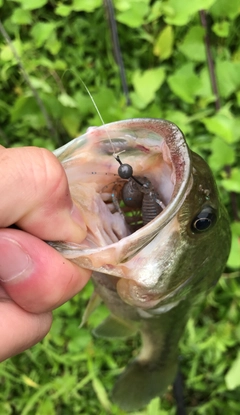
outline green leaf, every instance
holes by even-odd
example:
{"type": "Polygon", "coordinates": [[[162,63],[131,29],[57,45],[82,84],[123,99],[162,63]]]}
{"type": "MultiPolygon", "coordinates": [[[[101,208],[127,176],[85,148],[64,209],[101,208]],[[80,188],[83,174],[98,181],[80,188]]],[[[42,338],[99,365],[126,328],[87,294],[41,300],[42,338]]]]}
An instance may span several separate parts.
{"type": "Polygon", "coordinates": [[[53,55],[57,55],[59,52],[62,46],[62,44],[57,38],[56,33],[57,32],[53,31],[48,39],[46,43],[46,49],[53,55]]]}
{"type": "Polygon", "coordinates": [[[132,0],[129,4],[129,8],[126,10],[117,13],[116,18],[117,21],[126,25],[132,28],[136,28],[142,26],[145,17],[149,11],[148,1],[136,1],[132,0]]]}
{"type": "Polygon", "coordinates": [[[162,60],[168,59],[172,54],[174,39],[174,34],[173,30],[171,26],[166,26],[159,34],[154,45],[153,53],[157,56],[162,60]]]}
{"type": "Polygon", "coordinates": [[[59,15],[63,17],[65,17],[71,14],[72,10],[72,6],[68,6],[63,4],[59,4],[56,8],[55,10],[55,14],[59,15]]]}
{"type": "Polygon", "coordinates": [[[156,91],[158,90],[163,83],[165,78],[165,73],[164,68],[157,68],[146,70],[148,71],[141,72],[138,70],[134,72],[133,76],[133,80],[132,80],[135,91],[139,100],[141,100],[143,105],[146,106],[154,99],[156,91]]]}
{"type": "Polygon", "coordinates": [[[72,9],[72,10],[77,11],[81,11],[92,12],[97,8],[101,6],[101,0],[73,0],[72,9]]]}
{"type": "Polygon", "coordinates": [[[58,96],[58,98],[59,102],[64,106],[66,107],[75,108],[77,107],[77,105],[73,98],[71,98],[67,93],[63,93],[58,96]]]}
{"type": "Polygon", "coordinates": [[[239,77],[240,69],[240,62],[225,61],[221,61],[217,60],[216,67],[216,71],[218,84],[221,96],[225,98],[227,98],[235,91],[240,87],[240,75],[239,77]]]}
{"type": "MultiPolygon", "coordinates": [[[[15,61],[15,58],[13,54],[12,50],[9,45],[4,45],[1,49],[0,55],[0,59],[3,61],[15,61]]],[[[16,39],[17,40],[12,41],[12,45],[16,51],[19,57],[21,57],[22,53],[22,44],[20,40],[16,39]]]]}
{"type": "Polygon", "coordinates": [[[232,268],[240,268],[240,222],[234,222],[231,224],[232,240],[231,247],[231,251],[228,260],[227,265],[232,268]]]}
{"type": "Polygon", "coordinates": [[[202,9],[206,10],[217,0],[187,0],[183,1],[175,0],[170,0],[167,2],[162,4],[162,8],[164,12],[166,17],[165,19],[168,24],[179,25],[181,26],[187,24],[192,17],[192,15],[202,9]]]}
{"type": "Polygon", "coordinates": [[[238,168],[232,168],[230,173],[230,177],[226,178],[221,181],[221,185],[228,191],[240,193],[240,169],[238,168]]]}
{"type": "Polygon", "coordinates": [[[153,3],[149,13],[146,20],[147,20],[148,23],[152,22],[158,19],[162,16],[162,0],[155,0],[153,3]]]}
{"type": "Polygon", "coordinates": [[[44,400],[40,400],[37,410],[35,414],[36,415],[44,415],[42,414],[49,415],[56,415],[55,407],[54,402],[51,398],[46,396],[44,400]]]}
{"type": "Polygon", "coordinates": [[[15,121],[21,119],[26,116],[27,116],[33,112],[37,112],[38,111],[38,107],[34,98],[32,97],[28,97],[22,96],[17,99],[11,109],[11,121],[15,121]]]}
{"type": "Polygon", "coordinates": [[[205,32],[203,28],[200,26],[192,26],[188,31],[183,41],[178,48],[185,56],[191,60],[202,62],[206,61],[206,55],[204,41],[204,36],[205,32]]]}
{"type": "Polygon", "coordinates": [[[226,143],[230,144],[235,142],[239,140],[240,134],[240,120],[232,115],[228,108],[224,107],[213,117],[209,117],[202,120],[206,127],[209,132],[214,134],[217,136],[222,138],[226,143]]]}
{"type": "Polygon", "coordinates": [[[238,352],[238,354],[236,358],[233,362],[231,367],[225,376],[225,380],[227,387],[229,390],[233,390],[237,387],[240,386],[240,352],[238,352]]]}
{"type": "Polygon", "coordinates": [[[215,171],[222,169],[224,166],[228,165],[232,165],[235,160],[235,152],[233,148],[226,143],[223,139],[216,137],[211,141],[211,149],[212,153],[208,160],[211,168],[215,171]]]}
{"type": "Polygon", "coordinates": [[[199,78],[194,71],[194,67],[192,63],[187,63],[181,67],[177,70],[176,70],[174,74],[168,77],[168,83],[171,90],[175,94],[185,101],[189,103],[195,103],[195,98],[201,86],[201,82],[199,78]]]}
{"type": "Polygon", "coordinates": [[[65,110],[65,107],[63,107],[55,95],[55,94],[52,93],[48,94],[50,93],[41,92],[41,97],[46,108],[49,114],[51,114],[52,118],[56,119],[57,120],[60,118],[65,110]]]}
{"type": "Polygon", "coordinates": [[[73,138],[79,135],[79,131],[81,120],[80,116],[79,115],[79,110],[72,108],[68,108],[65,106],[63,115],[61,119],[62,123],[69,135],[69,136],[73,138]]]}
{"type": "Polygon", "coordinates": [[[181,111],[170,109],[164,114],[164,118],[174,123],[183,131],[185,135],[189,133],[191,131],[191,127],[189,124],[189,116],[185,113],[181,111]]]}
{"type": "Polygon", "coordinates": [[[31,34],[35,41],[36,47],[41,47],[48,39],[54,30],[56,26],[56,24],[52,22],[47,23],[43,22],[37,22],[33,27],[31,31],[31,34]]]}
{"type": "MultiPolygon", "coordinates": [[[[159,398],[155,398],[150,401],[150,402],[147,406],[146,415],[163,415],[164,410],[160,412],[160,400],[159,398]]],[[[167,415],[167,413],[165,414],[167,415]]]]}
{"type": "Polygon", "coordinates": [[[200,74],[201,86],[198,92],[198,96],[202,97],[204,99],[205,105],[206,107],[207,105],[207,104],[215,101],[216,99],[215,95],[213,94],[211,85],[210,81],[208,68],[204,67],[201,71],[200,74]]]}
{"type": "Polygon", "coordinates": [[[38,9],[47,4],[47,0],[17,0],[22,4],[22,8],[26,10],[33,10],[38,9]]]}
{"type": "Polygon", "coordinates": [[[217,0],[213,6],[211,7],[210,11],[212,15],[219,18],[223,18],[227,17],[231,19],[233,19],[238,15],[240,14],[240,5],[239,0],[217,0]]]}
{"type": "Polygon", "coordinates": [[[51,87],[47,82],[42,79],[41,79],[31,76],[29,79],[34,88],[43,90],[43,91],[47,93],[51,93],[52,92],[52,88],[51,87]]]}
{"type": "Polygon", "coordinates": [[[103,407],[107,412],[111,412],[111,406],[112,406],[108,398],[107,393],[102,383],[99,378],[95,377],[94,377],[92,382],[93,388],[100,402],[103,407]]]}
{"type": "Polygon", "coordinates": [[[11,61],[13,58],[13,54],[11,48],[7,45],[3,45],[5,46],[2,46],[0,53],[0,60],[3,61],[8,62],[6,61],[11,61]]]}
{"type": "Polygon", "coordinates": [[[230,24],[228,21],[220,21],[222,22],[217,22],[212,26],[212,30],[217,36],[222,37],[228,37],[229,34],[230,24]]]}
{"type": "Polygon", "coordinates": [[[15,8],[17,9],[14,9],[12,16],[11,14],[11,19],[12,23],[21,25],[30,24],[31,24],[32,20],[31,14],[30,11],[19,8],[15,8]]]}
{"type": "Polygon", "coordinates": [[[53,151],[55,148],[55,144],[51,139],[41,138],[39,137],[32,140],[32,145],[38,147],[46,148],[51,151],[53,151]]]}

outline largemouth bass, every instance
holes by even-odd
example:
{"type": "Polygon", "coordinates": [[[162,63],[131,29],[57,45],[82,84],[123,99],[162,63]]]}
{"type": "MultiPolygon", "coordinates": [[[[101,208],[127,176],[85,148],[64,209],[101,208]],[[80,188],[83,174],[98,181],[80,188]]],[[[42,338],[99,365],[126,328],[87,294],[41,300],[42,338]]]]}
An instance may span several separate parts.
{"type": "Polygon", "coordinates": [[[178,342],[183,332],[192,307],[218,280],[224,268],[230,250],[230,231],[228,217],[224,207],[221,203],[214,179],[208,166],[202,158],[189,150],[182,133],[174,123],[158,119],[131,119],[93,128],[54,152],[65,169],[68,178],[72,197],[81,212],[88,227],[87,239],[80,245],[62,242],[51,244],[67,258],[82,267],[93,270],[93,279],[96,290],[112,314],[94,331],[97,336],[110,337],[124,337],[140,331],[142,338],[142,348],[138,357],[130,363],[114,385],[112,400],[124,410],[136,410],[146,405],[152,398],[162,395],[175,378],[178,364],[178,342]],[[147,177],[152,190],[144,196],[153,200],[159,209],[152,219],[145,224],[143,218],[149,206],[140,201],[137,206],[129,207],[123,195],[124,185],[136,177],[140,189],[147,177]],[[119,159],[121,163],[132,166],[133,172],[131,178],[123,179],[118,175],[119,159]]]}

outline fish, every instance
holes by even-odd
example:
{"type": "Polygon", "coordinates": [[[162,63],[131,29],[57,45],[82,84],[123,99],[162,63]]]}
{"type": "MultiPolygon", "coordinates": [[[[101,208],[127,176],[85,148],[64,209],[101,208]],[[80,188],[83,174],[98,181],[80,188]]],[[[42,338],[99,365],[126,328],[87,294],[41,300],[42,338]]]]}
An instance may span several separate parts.
{"type": "Polygon", "coordinates": [[[53,152],[65,168],[73,201],[81,212],[88,229],[86,238],[80,245],[64,241],[50,242],[61,254],[79,266],[93,271],[92,278],[95,288],[95,293],[83,318],[84,322],[97,302],[96,298],[101,298],[110,311],[109,315],[94,331],[95,336],[107,338],[123,338],[140,333],[142,345],[138,356],[128,364],[115,383],[112,393],[112,401],[126,412],[143,408],[155,397],[162,396],[175,379],[178,368],[178,345],[193,307],[215,286],[223,271],[229,254],[231,237],[228,214],[222,202],[212,173],[206,162],[198,155],[189,149],[182,131],[172,122],[160,119],[136,118],[89,128],[85,133],[53,152]],[[161,209],[147,223],[143,223],[143,206],[132,208],[124,204],[122,189],[129,179],[123,179],[118,175],[119,160],[124,164],[132,166],[133,175],[140,182],[146,177],[153,189],[153,198],[161,200],[161,209]]]}

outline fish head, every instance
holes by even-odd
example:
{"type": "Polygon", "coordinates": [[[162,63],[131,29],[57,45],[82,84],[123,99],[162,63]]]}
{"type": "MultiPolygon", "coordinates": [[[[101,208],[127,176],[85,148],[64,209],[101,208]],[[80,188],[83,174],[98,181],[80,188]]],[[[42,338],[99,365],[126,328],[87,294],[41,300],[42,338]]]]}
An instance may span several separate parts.
{"type": "Polygon", "coordinates": [[[176,125],[166,120],[154,119],[133,119],[117,122],[90,129],[84,134],[54,152],[63,165],[67,175],[72,197],[82,214],[88,229],[87,238],[79,245],[67,241],[50,243],[67,258],[80,266],[95,271],[95,278],[100,286],[111,282],[122,300],[129,305],[157,314],[169,309],[190,295],[197,297],[200,293],[211,287],[220,276],[228,256],[230,244],[230,236],[228,218],[220,199],[212,173],[203,159],[189,150],[183,134],[176,125]],[[130,165],[133,170],[133,177],[147,178],[154,189],[154,198],[163,208],[150,222],[143,226],[142,220],[143,210],[150,208],[143,206],[137,210],[126,207],[122,198],[122,189],[129,179],[122,179],[117,172],[119,166],[116,155],[120,157],[121,163],[130,165]]]}

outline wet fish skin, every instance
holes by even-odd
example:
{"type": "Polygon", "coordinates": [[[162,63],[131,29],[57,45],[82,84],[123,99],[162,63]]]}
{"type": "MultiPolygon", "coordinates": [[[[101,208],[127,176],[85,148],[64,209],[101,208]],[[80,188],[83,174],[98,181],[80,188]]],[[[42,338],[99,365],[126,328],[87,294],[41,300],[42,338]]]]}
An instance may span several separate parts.
{"type": "MultiPolygon", "coordinates": [[[[65,256],[82,266],[90,267],[94,270],[93,279],[96,290],[109,309],[113,314],[94,331],[97,336],[110,337],[122,337],[125,329],[126,335],[140,331],[142,338],[142,348],[138,357],[129,364],[117,381],[113,391],[113,401],[123,409],[129,411],[140,409],[156,396],[161,396],[174,380],[177,369],[178,345],[193,306],[216,284],[225,266],[230,248],[230,232],[228,216],[221,202],[212,173],[203,159],[187,149],[184,139],[177,127],[167,121],[144,119],[114,123],[104,127],[108,131],[114,129],[119,133],[129,127],[138,138],[138,128],[148,131],[150,136],[157,129],[161,141],[163,136],[168,146],[172,162],[172,172],[175,176],[173,195],[166,209],[152,222],[133,234],[110,246],[109,257],[105,248],[98,255],[104,255],[107,266],[102,266],[101,261],[95,262],[91,251],[81,259],[81,250],[69,243],[55,245],[65,256]],[[193,227],[198,215],[206,210],[210,209],[212,225],[204,231],[200,232],[193,227]],[[170,216],[170,208],[179,194],[181,188],[182,196],[174,215],[170,216]],[[115,254],[114,247],[124,243],[123,256],[115,254]],[[181,173],[189,167],[188,175],[181,173]],[[186,187],[180,186],[186,179],[186,187]],[[166,218],[161,224],[161,217],[166,218]],[[130,252],[128,257],[125,252],[130,252]]],[[[73,192],[74,197],[78,198],[77,192],[73,192]]],[[[143,144],[147,147],[143,137],[143,144]]],[[[69,146],[68,153],[72,151],[69,146]]]]}

